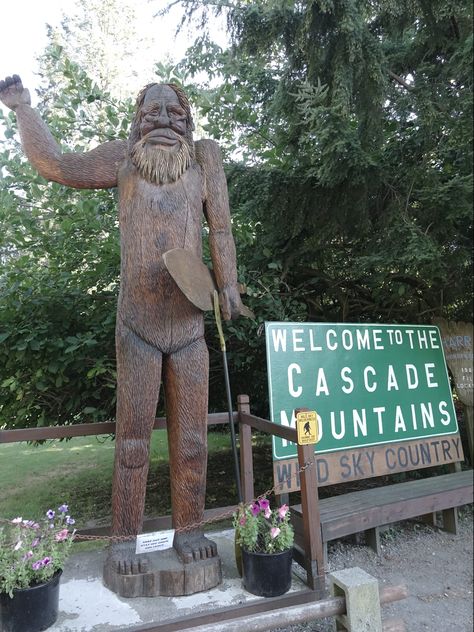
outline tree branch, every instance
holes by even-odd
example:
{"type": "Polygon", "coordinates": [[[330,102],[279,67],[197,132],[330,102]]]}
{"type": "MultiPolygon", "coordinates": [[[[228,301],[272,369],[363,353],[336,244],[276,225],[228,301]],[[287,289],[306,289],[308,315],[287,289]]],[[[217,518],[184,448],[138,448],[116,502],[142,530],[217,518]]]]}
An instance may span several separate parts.
{"type": "Polygon", "coordinates": [[[414,91],[414,87],[409,84],[401,77],[390,70],[388,72],[389,76],[402,86],[408,91],[412,92],[414,91]]]}

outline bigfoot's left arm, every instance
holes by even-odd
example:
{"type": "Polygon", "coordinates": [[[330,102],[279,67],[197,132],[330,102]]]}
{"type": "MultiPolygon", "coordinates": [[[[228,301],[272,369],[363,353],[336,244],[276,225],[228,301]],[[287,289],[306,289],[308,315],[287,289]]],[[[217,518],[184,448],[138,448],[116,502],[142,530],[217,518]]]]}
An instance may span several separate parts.
{"type": "Polygon", "coordinates": [[[237,283],[236,250],[232,234],[227,187],[219,146],[213,140],[202,140],[195,143],[196,158],[202,169],[204,177],[204,211],[209,227],[209,241],[214,273],[219,290],[222,313],[225,320],[238,317],[243,307],[241,301],[237,283]]]}

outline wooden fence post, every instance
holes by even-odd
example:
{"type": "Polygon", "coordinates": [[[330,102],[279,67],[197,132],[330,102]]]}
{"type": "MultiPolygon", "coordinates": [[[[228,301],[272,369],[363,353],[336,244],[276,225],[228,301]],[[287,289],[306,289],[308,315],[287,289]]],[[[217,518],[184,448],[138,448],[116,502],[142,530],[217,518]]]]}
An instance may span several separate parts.
{"type": "MultiPolygon", "coordinates": [[[[241,478],[243,501],[247,503],[254,499],[253,466],[251,426],[245,423],[239,418],[240,455],[241,467],[241,478]]],[[[242,394],[237,397],[239,417],[242,413],[250,414],[249,396],[242,394]]]]}

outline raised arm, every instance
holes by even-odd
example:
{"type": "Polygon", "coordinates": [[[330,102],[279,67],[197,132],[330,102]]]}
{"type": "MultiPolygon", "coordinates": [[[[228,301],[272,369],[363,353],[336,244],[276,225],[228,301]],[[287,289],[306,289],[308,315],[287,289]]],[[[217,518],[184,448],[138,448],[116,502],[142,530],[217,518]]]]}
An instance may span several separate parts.
{"type": "Polygon", "coordinates": [[[209,227],[209,244],[215,277],[220,293],[220,302],[224,319],[237,318],[242,311],[243,307],[240,297],[237,281],[236,252],[234,240],[232,235],[226,178],[224,173],[220,151],[217,143],[211,140],[203,140],[195,142],[196,158],[202,169],[205,182],[205,194],[204,211],[209,227]]]}
{"type": "Polygon", "coordinates": [[[105,143],[88,152],[80,153],[62,153],[59,146],[46,125],[35,110],[30,107],[30,96],[28,90],[24,88],[18,74],[0,81],[0,100],[16,113],[21,141],[25,154],[30,162],[44,178],[69,186],[77,188],[107,188],[116,186],[118,168],[125,155],[127,142],[118,140],[105,143]]]}

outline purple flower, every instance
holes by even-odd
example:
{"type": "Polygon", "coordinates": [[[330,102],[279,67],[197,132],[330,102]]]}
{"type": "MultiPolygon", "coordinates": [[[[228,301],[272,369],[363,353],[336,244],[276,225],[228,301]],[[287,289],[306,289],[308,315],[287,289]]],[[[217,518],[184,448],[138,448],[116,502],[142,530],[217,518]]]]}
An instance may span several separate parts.
{"type": "Polygon", "coordinates": [[[55,512],[51,509],[46,512],[46,515],[49,520],[53,520],[55,516],[55,512]]]}
{"type": "Polygon", "coordinates": [[[43,562],[42,560],[38,560],[32,564],[32,569],[36,571],[41,569],[43,566],[43,562]]]}
{"type": "Polygon", "coordinates": [[[50,557],[45,557],[41,562],[43,566],[46,566],[50,564],[52,560],[50,557]]]}
{"type": "Polygon", "coordinates": [[[260,505],[261,510],[266,511],[270,506],[270,502],[265,498],[264,498],[259,501],[258,500],[259,507],[260,505]]]}
{"type": "Polygon", "coordinates": [[[252,503],[250,506],[251,511],[253,516],[257,516],[260,512],[260,506],[258,502],[256,503],[252,503]]]}
{"type": "Polygon", "coordinates": [[[29,551],[24,555],[22,559],[25,560],[30,559],[33,555],[33,551],[29,550],[31,551],[29,551]]]}
{"type": "Polygon", "coordinates": [[[35,538],[32,542],[31,544],[32,548],[36,547],[39,544],[40,540],[39,538],[35,538]]]}
{"type": "Polygon", "coordinates": [[[73,518],[68,515],[66,517],[66,524],[70,525],[74,525],[75,524],[75,520],[73,518]]]}
{"type": "Polygon", "coordinates": [[[58,509],[59,512],[62,513],[67,513],[68,511],[68,505],[66,504],[62,504],[58,509]]]}

